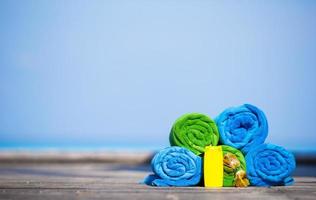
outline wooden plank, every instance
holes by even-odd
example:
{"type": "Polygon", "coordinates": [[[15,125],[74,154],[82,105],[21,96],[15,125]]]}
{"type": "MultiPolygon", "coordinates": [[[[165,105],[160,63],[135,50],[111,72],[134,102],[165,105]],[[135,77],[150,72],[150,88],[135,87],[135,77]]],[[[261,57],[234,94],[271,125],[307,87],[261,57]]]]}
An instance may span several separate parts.
{"type": "Polygon", "coordinates": [[[165,188],[150,187],[139,183],[149,172],[149,166],[144,165],[99,163],[65,164],[6,164],[2,163],[0,166],[0,199],[21,199],[25,200],[32,199],[131,199],[205,199],[260,199],[315,199],[316,193],[316,177],[296,177],[296,182],[295,186],[285,187],[255,188],[257,187],[208,189],[201,187],[183,187],[177,188],[173,187],[165,188]]]}
{"type": "Polygon", "coordinates": [[[153,152],[147,152],[141,151],[142,152],[133,151],[135,152],[127,151],[89,151],[85,152],[75,151],[63,151],[57,150],[47,151],[29,151],[25,150],[17,151],[11,151],[13,150],[6,151],[2,150],[0,153],[0,163],[53,163],[88,163],[86,162],[95,163],[113,163],[134,164],[149,163],[153,156],[153,152]]]}

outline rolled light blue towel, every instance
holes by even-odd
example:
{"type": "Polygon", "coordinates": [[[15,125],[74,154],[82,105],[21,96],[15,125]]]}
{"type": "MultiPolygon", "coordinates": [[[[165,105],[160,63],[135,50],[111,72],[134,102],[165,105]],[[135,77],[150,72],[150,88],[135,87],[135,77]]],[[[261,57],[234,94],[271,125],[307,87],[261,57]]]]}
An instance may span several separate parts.
{"type": "Polygon", "coordinates": [[[156,154],[152,160],[151,165],[154,174],[148,176],[144,181],[147,185],[158,186],[192,186],[196,185],[200,182],[202,174],[202,159],[187,149],[182,147],[172,146],[174,147],[169,147],[162,150],[156,154]]]}
{"type": "Polygon", "coordinates": [[[294,170],[296,165],[295,163],[295,159],[292,153],[289,152],[282,147],[271,144],[262,144],[250,150],[246,156],[247,176],[249,180],[251,185],[256,186],[275,186],[292,185],[294,182],[293,177],[292,179],[291,174],[294,170]]]}
{"type": "Polygon", "coordinates": [[[254,106],[249,104],[245,104],[237,107],[232,107],[225,110],[218,116],[215,119],[220,135],[220,143],[231,146],[240,150],[245,154],[252,148],[260,144],[264,143],[268,133],[268,125],[267,120],[265,114],[261,110],[254,106]]]}

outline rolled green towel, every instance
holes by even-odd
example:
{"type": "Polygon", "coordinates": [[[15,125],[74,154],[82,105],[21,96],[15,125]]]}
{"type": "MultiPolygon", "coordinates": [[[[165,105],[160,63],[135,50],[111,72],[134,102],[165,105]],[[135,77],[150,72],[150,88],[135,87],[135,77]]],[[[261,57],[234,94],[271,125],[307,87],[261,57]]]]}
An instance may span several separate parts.
{"type": "Polygon", "coordinates": [[[246,162],[244,157],[242,153],[237,149],[226,145],[222,145],[223,157],[223,167],[224,169],[223,186],[226,187],[234,186],[239,187],[245,187],[249,185],[249,181],[246,177],[246,162]]]}
{"type": "Polygon", "coordinates": [[[193,152],[197,155],[201,154],[205,151],[205,147],[210,145],[215,146],[218,144],[219,138],[219,133],[216,124],[212,119],[207,116],[203,114],[197,113],[190,113],[182,116],[176,120],[172,127],[170,134],[169,139],[171,146],[179,146],[187,148],[193,152]]]}

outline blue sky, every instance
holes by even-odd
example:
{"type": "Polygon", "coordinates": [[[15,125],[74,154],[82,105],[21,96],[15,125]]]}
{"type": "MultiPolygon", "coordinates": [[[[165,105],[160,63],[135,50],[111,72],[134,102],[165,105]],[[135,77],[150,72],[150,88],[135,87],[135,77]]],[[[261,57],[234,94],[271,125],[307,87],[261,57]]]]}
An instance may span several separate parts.
{"type": "Polygon", "coordinates": [[[26,1],[2,0],[0,6],[0,147],[27,147],[31,146],[52,147],[77,147],[81,146],[100,147],[141,147],[160,148],[168,145],[168,135],[173,121],[182,114],[189,112],[200,112],[214,117],[227,107],[248,103],[256,105],[266,113],[270,127],[268,142],[279,144],[291,149],[316,150],[316,130],[314,124],[316,109],[316,1],[310,1],[179,1],[82,1],[26,1]]]}

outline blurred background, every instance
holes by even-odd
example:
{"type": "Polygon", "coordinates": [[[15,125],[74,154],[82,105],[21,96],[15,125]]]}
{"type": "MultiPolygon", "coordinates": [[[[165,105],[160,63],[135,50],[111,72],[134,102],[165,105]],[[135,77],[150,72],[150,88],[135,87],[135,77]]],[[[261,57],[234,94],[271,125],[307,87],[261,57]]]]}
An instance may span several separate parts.
{"type": "Polygon", "coordinates": [[[292,151],[307,154],[316,153],[316,137],[314,124],[316,109],[316,1],[192,1],[182,0],[164,1],[128,0],[104,1],[88,1],[82,0],[70,1],[31,1],[1,0],[0,5],[0,146],[1,150],[43,150],[47,149],[68,150],[94,150],[98,149],[148,151],[156,150],[169,145],[168,136],[172,124],[180,115],[190,112],[199,112],[207,114],[213,118],[226,108],[246,103],[255,104],[264,111],[268,118],[270,129],[267,141],[284,146],[292,151]]]}

